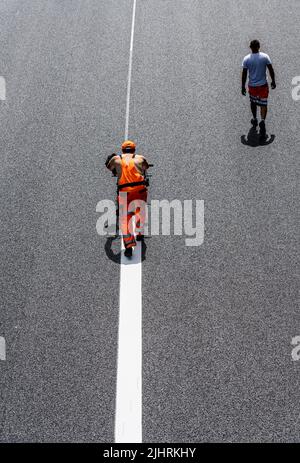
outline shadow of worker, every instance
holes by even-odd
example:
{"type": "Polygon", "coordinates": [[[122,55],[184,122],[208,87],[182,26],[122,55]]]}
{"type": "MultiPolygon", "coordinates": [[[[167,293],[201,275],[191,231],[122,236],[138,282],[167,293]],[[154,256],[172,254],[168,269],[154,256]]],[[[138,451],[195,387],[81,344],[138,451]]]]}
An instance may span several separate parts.
{"type": "MultiPolygon", "coordinates": [[[[105,246],[105,252],[108,258],[115,263],[119,265],[121,264],[121,256],[123,252],[120,248],[119,236],[117,235],[115,236],[109,236],[106,241],[105,246]]],[[[147,247],[144,239],[141,243],[141,262],[143,262],[146,258],[146,253],[147,247]]],[[[126,258],[126,265],[135,264],[136,264],[136,260],[134,259],[126,258]]]]}
{"type": "Polygon", "coordinates": [[[275,136],[274,134],[270,135],[266,135],[266,137],[262,139],[256,128],[252,126],[248,132],[248,136],[244,135],[241,136],[241,143],[248,146],[254,147],[267,145],[271,144],[275,140],[275,136]]]}

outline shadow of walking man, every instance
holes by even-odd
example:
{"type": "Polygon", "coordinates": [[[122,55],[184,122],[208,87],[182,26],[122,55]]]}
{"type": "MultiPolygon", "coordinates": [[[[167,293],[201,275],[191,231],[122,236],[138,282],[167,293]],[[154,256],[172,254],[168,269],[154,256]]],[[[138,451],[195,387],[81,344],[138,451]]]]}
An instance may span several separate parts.
{"type": "Polygon", "coordinates": [[[268,145],[272,143],[275,139],[275,135],[273,134],[269,136],[267,134],[266,138],[262,139],[259,133],[255,127],[251,127],[249,131],[247,136],[242,134],[241,139],[241,143],[248,146],[254,147],[268,145]]]}

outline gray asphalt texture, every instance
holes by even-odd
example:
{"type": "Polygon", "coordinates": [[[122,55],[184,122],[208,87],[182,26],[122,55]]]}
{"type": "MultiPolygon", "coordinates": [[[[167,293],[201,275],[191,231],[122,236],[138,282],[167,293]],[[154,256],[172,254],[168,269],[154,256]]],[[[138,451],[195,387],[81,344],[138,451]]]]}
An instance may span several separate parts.
{"type": "MultiPolygon", "coordinates": [[[[300,104],[291,99],[291,79],[299,73],[299,32],[300,2],[253,1],[250,8],[243,0],[137,0],[129,134],[138,144],[138,149],[154,163],[151,199],[202,199],[205,204],[205,240],[200,247],[185,247],[184,237],[149,237],[143,268],[143,441],[148,442],[300,442],[300,362],[291,361],[291,339],[300,333],[299,300],[299,180],[300,104]],[[276,135],[272,144],[254,147],[245,145],[240,140],[250,129],[249,101],[240,94],[241,59],[248,53],[249,40],[258,37],[262,43],[262,50],[270,54],[277,76],[278,89],[271,91],[267,133],[276,135]]],[[[115,151],[123,139],[132,3],[126,0],[44,1],[7,0],[0,3],[0,74],[6,78],[7,101],[0,101],[1,142],[0,189],[0,336],[6,336],[7,360],[0,362],[0,442],[113,442],[119,295],[119,264],[105,253],[106,239],[96,234],[96,202],[115,197],[115,184],[102,165],[107,154],[115,151]]]]}

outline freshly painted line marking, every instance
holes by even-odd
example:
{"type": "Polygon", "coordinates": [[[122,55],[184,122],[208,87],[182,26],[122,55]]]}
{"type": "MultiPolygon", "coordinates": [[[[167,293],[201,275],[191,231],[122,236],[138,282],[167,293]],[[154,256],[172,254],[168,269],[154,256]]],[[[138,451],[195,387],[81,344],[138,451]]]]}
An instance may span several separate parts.
{"type": "Polygon", "coordinates": [[[141,244],[138,243],[134,250],[132,259],[127,259],[122,251],[121,260],[120,291],[119,320],[118,354],[117,373],[116,417],[115,423],[115,442],[120,443],[138,443],[142,442],[142,303],[141,284],[142,276],[141,253],[141,244]]]}
{"type": "MultiPolygon", "coordinates": [[[[137,243],[131,259],[126,258],[123,253],[124,247],[122,239],[121,249],[120,282],[119,317],[118,351],[117,370],[116,404],[115,425],[115,443],[138,443],[142,442],[142,275],[141,252],[141,243],[137,243]]],[[[136,0],[133,0],[132,20],[127,88],[125,128],[125,134],[124,139],[128,138],[132,65],[134,31],[136,8],[136,0]]]]}
{"type": "Polygon", "coordinates": [[[6,82],[4,77],[0,76],[0,100],[6,100],[6,82]]]}
{"type": "Polygon", "coordinates": [[[5,338],[1,336],[0,339],[0,360],[1,360],[5,361],[6,359],[6,347],[5,338]]]}
{"type": "Polygon", "coordinates": [[[129,118],[130,104],[131,80],[132,70],[133,43],[134,37],[135,19],[136,9],[136,0],[133,0],[132,22],[131,31],[130,47],[129,60],[128,76],[127,83],[127,90],[126,107],[125,128],[125,134],[124,138],[125,140],[129,137],[128,136],[129,118]]]}

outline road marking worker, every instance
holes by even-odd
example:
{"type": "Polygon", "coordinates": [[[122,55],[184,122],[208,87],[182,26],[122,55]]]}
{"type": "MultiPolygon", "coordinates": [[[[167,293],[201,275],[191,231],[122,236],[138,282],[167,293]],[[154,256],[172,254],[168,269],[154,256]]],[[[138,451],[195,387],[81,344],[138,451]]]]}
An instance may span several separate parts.
{"type": "Polygon", "coordinates": [[[250,44],[250,49],[253,51],[245,57],[242,65],[243,69],[242,76],[242,94],[246,96],[246,86],[247,74],[249,70],[249,80],[248,85],[251,108],[253,119],[250,121],[255,128],[258,124],[257,115],[257,106],[260,106],[261,116],[261,122],[259,123],[261,140],[266,138],[266,130],[265,121],[267,114],[267,110],[269,90],[266,69],[268,68],[271,78],[271,88],[276,89],[275,77],[275,73],[270,58],[267,54],[260,52],[260,42],[257,40],[252,40],[250,44]]]}
{"type": "Polygon", "coordinates": [[[135,153],[136,146],[134,142],[127,140],[122,143],[122,154],[118,155],[114,154],[108,157],[106,163],[106,167],[114,173],[118,178],[118,201],[120,224],[122,234],[125,248],[125,257],[132,257],[132,248],[136,245],[136,241],[142,241],[144,237],[142,232],[145,221],[147,198],[147,181],[145,177],[146,170],[150,167],[144,156],[135,153]],[[139,230],[135,238],[132,221],[134,216],[136,227],[139,230]],[[137,207],[132,207],[133,201],[142,201],[137,207]]]}

